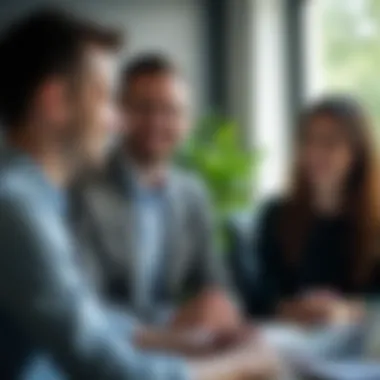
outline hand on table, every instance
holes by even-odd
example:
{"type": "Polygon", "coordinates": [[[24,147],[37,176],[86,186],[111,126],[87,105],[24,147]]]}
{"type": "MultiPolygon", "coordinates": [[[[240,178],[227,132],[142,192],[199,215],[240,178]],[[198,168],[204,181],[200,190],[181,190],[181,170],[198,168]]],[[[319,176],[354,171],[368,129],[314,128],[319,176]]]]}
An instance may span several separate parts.
{"type": "Polygon", "coordinates": [[[243,320],[237,308],[229,299],[225,293],[217,289],[210,289],[205,291],[198,296],[191,300],[180,309],[175,316],[172,323],[172,328],[194,328],[203,329],[211,331],[228,330],[233,330],[239,327],[243,324],[243,320]]]}
{"type": "Polygon", "coordinates": [[[243,373],[242,380],[267,380],[277,378],[282,370],[281,360],[273,349],[262,341],[257,339],[249,342],[240,349],[239,355],[237,360],[240,361],[241,365],[245,373],[243,373]]]}
{"type": "Polygon", "coordinates": [[[195,362],[195,367],[197,374],[196,378],[204,380],[262,380],[273,379],[279,372],[281,368],[280,361],[274,350],[268,346],[255,330],[252,334],[246,332],[246,339],[222,352],[218,352],[213,355],[206,356],[195,362]]]}
{"type": "Polygon", "coordinates": [[[360,302],[347,299],[329,290],[322,289],[308,292],[290,301],[286,301],[281,304],[279,308],[279,314],[280,318],[307,325],[333,323],[344,324],[358,322],[362,316],[363,309],[360,302]]]}

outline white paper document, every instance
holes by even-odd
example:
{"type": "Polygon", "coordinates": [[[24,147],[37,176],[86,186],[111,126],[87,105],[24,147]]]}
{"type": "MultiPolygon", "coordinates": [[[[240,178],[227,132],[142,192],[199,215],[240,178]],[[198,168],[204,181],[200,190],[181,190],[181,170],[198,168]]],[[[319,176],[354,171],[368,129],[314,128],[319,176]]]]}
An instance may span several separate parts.
{"type": "Polygon", "coordinates": [[[357,357],[354,350],[360,346],[360,337],[362,333],[361,329],[355,326],[347,327],[332,327],[320,329],[307,330],[294,326],[279,324],[266,324],[261,327],[261,332],[263,337],[280,355],[284,360],[292,375],[290,379],[316,378],[322,380],[380,380],[380,362],[359,360],[359,356],[353,361],[344,359],[348,353],[352,357],[357,357]]]}
{"type": "Polygon", "coordinates": [[[338,361],[334,362],[324,361],[317,358],[310,358],[309,363],[307,360],[299,365],[297,372],[299,372],[304,376],[316,378],[322,380],[380,380],[380,363],[357,361],[338,361]]]}

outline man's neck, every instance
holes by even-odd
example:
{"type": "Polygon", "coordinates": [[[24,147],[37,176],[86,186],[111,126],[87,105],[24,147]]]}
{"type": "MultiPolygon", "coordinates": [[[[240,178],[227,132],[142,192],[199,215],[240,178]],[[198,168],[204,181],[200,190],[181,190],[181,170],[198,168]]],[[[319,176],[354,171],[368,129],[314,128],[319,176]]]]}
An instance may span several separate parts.
{"type": "Polygon", "coordinates": [[[128,151],[128,158],[133,168],[137,173],[138,179],[141,183],[150,187],[161,186],[165,181],[167,176],[169,165],[166,160],[146,160],[142,159],[137,155],[132,154],[128,151]]]}
{"type": "Polygon", "coordinates": [[[47,142],[38,141],[38,138],[25,133],[16,133],[7,138],[9,145],[29,155],[41,168],[48,180],[58,187],[66,187],[70,177],[70,172],[68,163],[63,154],[59,150],[55,148],[54,144],[47,142]]]}
{"type": "Polygon", "coordinates": [[[165,162],[147,164],[143,165],[137,162],[134,162],[138,177],[138,180],[144,185],[151,187],[159,187],[165,184],[166,181],[168,168],[165,162]]]}

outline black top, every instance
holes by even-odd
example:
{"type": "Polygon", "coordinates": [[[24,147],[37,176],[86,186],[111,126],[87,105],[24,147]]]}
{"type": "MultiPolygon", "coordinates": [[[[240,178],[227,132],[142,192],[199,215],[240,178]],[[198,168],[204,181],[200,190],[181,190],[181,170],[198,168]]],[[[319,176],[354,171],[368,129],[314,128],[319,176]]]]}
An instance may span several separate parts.
{"type": "Polygon", "coordinates": [[[352,279],[352,259],[349,247],[349,231],[347,223],[342,217],[314,217],[302,247],[298,264],[292,264],[286,258],[282,241],[279,220],[285,206],[285,201],[274,201],[269,204],[263,212],[257,236],[257,244],[254,251],[258,256],[260,278],[258,287],[253,302],[250,308],[252,313],[265,315],[273,313],[275,307],[280,300],[294,296],[301,291],[305,291],[309,289],[324,288],[332,289],[344,294],[373,293],[380,292],[380,271],[374,270],[367,283],[360,287],[354,285],[352,279]]]}

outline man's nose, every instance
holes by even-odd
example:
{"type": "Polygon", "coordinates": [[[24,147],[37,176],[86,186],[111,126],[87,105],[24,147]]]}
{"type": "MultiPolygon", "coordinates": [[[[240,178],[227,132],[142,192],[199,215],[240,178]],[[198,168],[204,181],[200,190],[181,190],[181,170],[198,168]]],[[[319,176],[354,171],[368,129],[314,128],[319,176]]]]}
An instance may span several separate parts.
{"type": "Polygon", "coordinates": [[[116,132],[117,133],[121,131],[122,125],[122,118],[120,112],[114,106],[110,105],[105,109],[105,117],[104,115],[105,125],[106,125],[108,130],[114,133],[116,132]]]}

